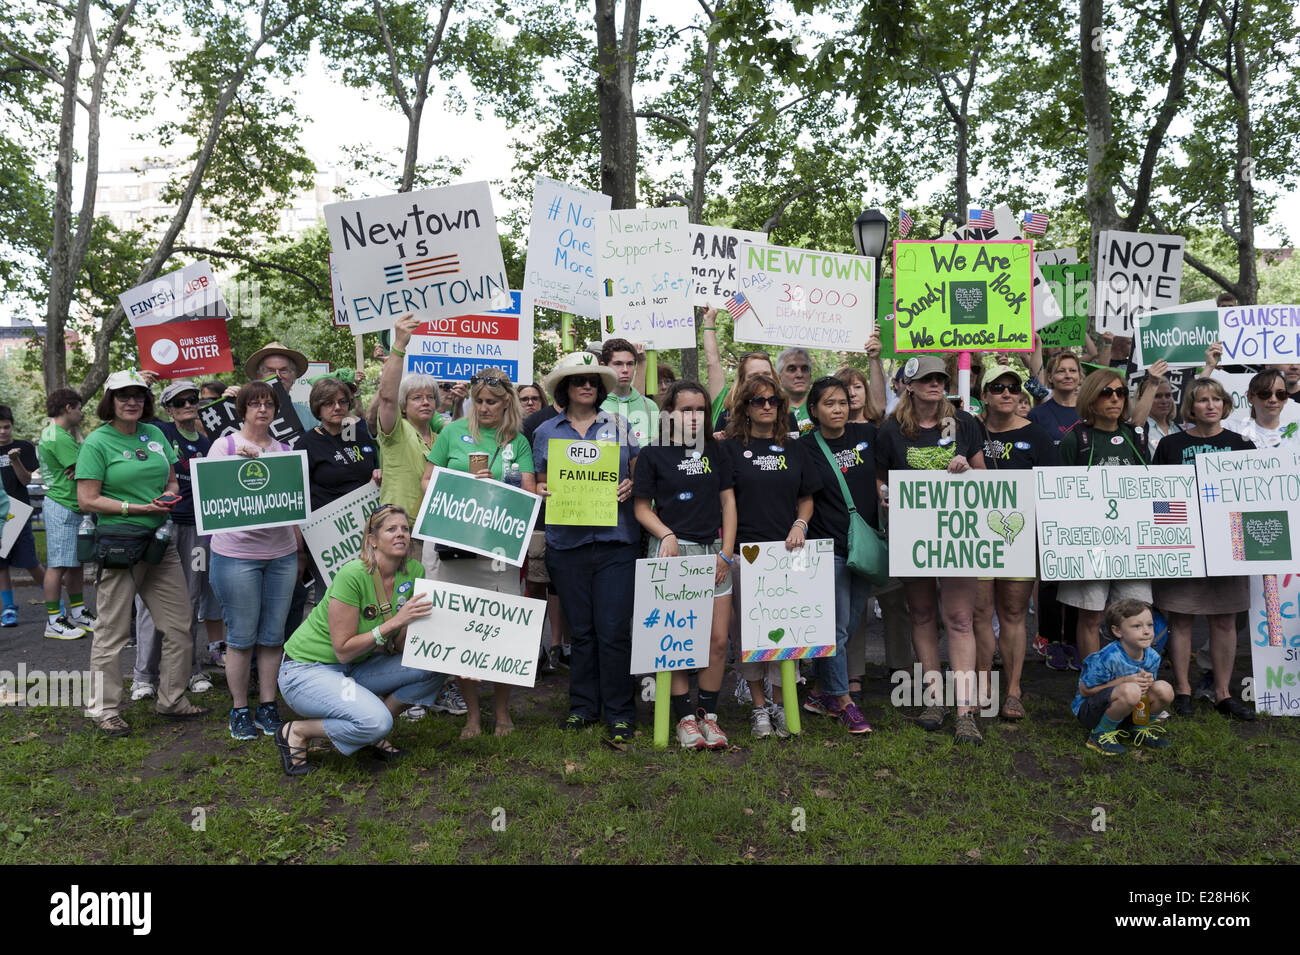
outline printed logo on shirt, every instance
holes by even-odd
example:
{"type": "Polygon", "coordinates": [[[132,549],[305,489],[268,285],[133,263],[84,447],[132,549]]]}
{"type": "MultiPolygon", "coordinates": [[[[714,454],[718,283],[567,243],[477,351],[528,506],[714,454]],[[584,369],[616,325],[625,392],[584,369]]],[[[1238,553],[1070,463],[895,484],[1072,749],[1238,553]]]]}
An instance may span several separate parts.
{"type": "Polygon", "coordinates": [[[765,471],[789,470],[784,453],[783,455],[770,454],[754,457],[751,462],[758,470],[765,471]]]}
{"type": "Polygon", "coordinates": [[[504,461],[510,461],[514,458],[515,454],[513,447],[508,447],[501,450],[501,456],[504,461]]]}
{"type": "Polygon", "coordinates": [[[1014,444],[1006,443],[999,439],[990,437],[985,440],[984,451],[985,457],[995,460],[1010,461],[1013,446],[1018,448],[1022,446],[1028,448],[1027,444],[1020,442],[1014,444]]]}
{"type": "Polygon", "coordinates": [[[844,472],[855,466],[860,465],[864,463],[859,446],[854,448],[844,449],[834,453],[834,458],[839,469],[844,472]]]}
{"type": "Polygon", "coordinates": [[[680,460],[677,465],[677,471],[693,476],[712,473],[710,463],[707,457],[696,457],[680,460]]]}
{"type": "Polygon", "coordinates": [[[907,447],[906,458],[909,467],[916,470],[943,470],[955,456],[955,447],[950,445],[946,447],[907,447]]]}

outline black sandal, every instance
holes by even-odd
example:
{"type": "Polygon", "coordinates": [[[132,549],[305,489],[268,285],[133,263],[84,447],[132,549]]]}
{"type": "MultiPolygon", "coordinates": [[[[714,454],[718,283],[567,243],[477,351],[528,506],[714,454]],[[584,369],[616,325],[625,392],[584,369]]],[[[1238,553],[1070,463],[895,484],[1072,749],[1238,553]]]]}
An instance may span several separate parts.
{"type": "Polygon", "coordinates": [[[307,747],[292,746],[288,741],[288,729],[293,721],[289,721],[282,724],[274,734],[275,743],[281,759],[282,767],[286,775],[293,776],[303,776],[313,771],[315,767],[311,766],[307,761],[307,747]]]}
{"type": "Polygon", "coordinates": [[[374,758],[384,762],[395,762],[401,760],[407,755],[407,751],[399,749],[389,742],[384,741],[389,748],[385,749],[378,744],[371,744],[368,748],[370,755],[374,758]]]}

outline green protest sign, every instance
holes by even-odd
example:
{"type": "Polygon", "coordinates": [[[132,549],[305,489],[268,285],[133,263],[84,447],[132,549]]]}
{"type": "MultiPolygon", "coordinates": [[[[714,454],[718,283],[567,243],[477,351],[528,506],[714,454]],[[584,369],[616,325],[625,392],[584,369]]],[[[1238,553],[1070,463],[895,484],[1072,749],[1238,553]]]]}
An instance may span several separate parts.
{"type": "Polygon", "coordinates": [[[895,345],[899,352],[944,352],[975,350],[1029,351],[1032,347],[1033,315],[1033,274],[1031,243],[1007,241],[908,241],[894,242],[895,345]]]}
{"type": "Polygon", "coordinates": [[[617,489],[619,482],[619,446],[616,442],[573,440],[551,438],[549,442],[546,481],[550,495],[547,500],[547,521],[552,524],[582,526],[615,526],[617,522],[617,489]]]}
{"type": "Polygon", "coordinates": [[[1148,312],[1139,316],[1133,350],[1134,360],[1139,368],[1146,367],[1162,358],[1173,368],[1200,367],[1205,364],[1206,349],[1220,338],[1218,308],[1176,308],[1148,312]]]}
{"type": "Polygon", "coordinates": [[[239,457],[192,458],[190,464],[195,506],[196,529],[199,535],[304,523],[308,517],[308,477],[306,452],[296,451],[263,454],[254,458],[239,457]]]}
{"type": "Polygon", "coordinates": [[[1039,338],[1044,348],[1064,348],[1083,347],[1088,324],[1090,288],[1090,266],[1085,264],[1040,265],[1043,276],[1062,312],[1064,317],[1048,326],[1037,328],[1039,338]]]}
{"type": "Polygon", "coordinates": [[[882,348],[881,355],[882,361],[897,359],[904,356],[900,356],[896,349],[893,307],[894,303],[893,288],[893,279],[881,279],[880,292],[877,303],[877,327],[882,348]]]}
{"type": "Polygon", "coordinates": [[[372,481],[325,506],[311,511],[308,520],[301,529],[305,544],[315,561],[317,568],[325,575],[327,584],[331,582],[345,563],[360,556],[365,524],[370,514],[379,506],[380,490],[372,481]]]}
{"type": "Polygon", "coordinates": [[[497,557],[515,566],[522,566],[540,503],[540,497],[495,480],[475,478],[465,473],[436,467],[421,506],[412,536],[490,557],[497,557]]]}

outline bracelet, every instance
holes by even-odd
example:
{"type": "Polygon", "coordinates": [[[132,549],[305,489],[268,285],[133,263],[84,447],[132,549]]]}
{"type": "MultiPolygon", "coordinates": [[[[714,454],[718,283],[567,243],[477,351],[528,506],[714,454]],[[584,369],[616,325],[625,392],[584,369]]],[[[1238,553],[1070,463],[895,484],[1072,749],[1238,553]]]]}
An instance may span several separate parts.
{"type": "Polygon", "coordinates": [[[394,346],[390,348],[390,354],[395,354],[402,357],[405,357],[406,353],[403,349],[394,346]]]}
{"type": "Polygon", "coordinates": [[[377,646],[385,646],[386,642],[386,638],[383,637],[381,633],[380,626],[377,626],[371,630],[371,634],[377,646]]]}
{"type": "Polygon", "coordinates": [[[701,326],[701,330],[708,331],[716,331],[716,325],[712,326],[701,326]]]}
{"type": "Polygon", "coordinates": [[[718,556],[722,559],[728,564],[734,564],[734,557],[730,558],[723,554],[719,552],[718,556]]]}
{"type": "Polygon", "coordinates": [[[121,503],[121,510],[122,516],[129,516],[129,502],[123,500],[121,503]]]}
{"type": "Polygon", "coordinates": [[[665,539],[669,536],[671,536],[676,537],[677,535],[673,532],[670,531],[666,534],[660,540],[665,539]]]}
{"type": "Polygon", "coordinates": [[[808,527],[807,522],[801,519],[796,519],[792,526],[798,525],[802,525],[805,532],[807,531],[808,527]]]}

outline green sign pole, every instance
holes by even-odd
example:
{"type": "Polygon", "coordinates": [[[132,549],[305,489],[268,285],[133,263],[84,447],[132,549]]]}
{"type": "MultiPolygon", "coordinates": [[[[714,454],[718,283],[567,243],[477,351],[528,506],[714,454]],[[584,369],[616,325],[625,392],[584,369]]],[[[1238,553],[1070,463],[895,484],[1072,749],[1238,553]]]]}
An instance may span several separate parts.
{"type": "Polygon", "coordinates": [[[565,312],[561,314],[561,343],[564,353],[571,353],[577,349],[574,340],[573,320],[574,316],[570,313],[565,312]]]}
{"type": "Polygon", "coordinates": [[[801,720],[798,699],[798,677],[795,660],[788,659],[780,662],[783,686],[783,703],[786,719],[787,728],[791,734],[801,734],[801,720]]]}

